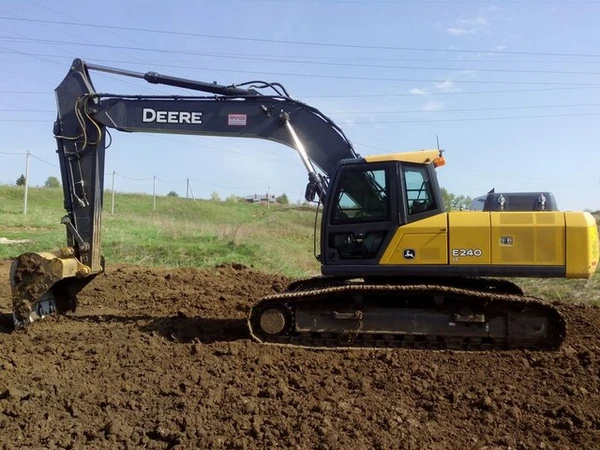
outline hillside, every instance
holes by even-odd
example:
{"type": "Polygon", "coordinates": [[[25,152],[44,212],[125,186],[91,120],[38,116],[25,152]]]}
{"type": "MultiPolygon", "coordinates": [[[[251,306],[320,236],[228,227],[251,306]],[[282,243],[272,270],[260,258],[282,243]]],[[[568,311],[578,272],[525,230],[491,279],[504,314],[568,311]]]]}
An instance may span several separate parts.
{"type": "MultiPolygon", "coordinates": [[[[126,263],[153,266],[182,267],[212,267],[219,264],[237,262],[263,271],[291,276],[304,276],[318,272],[318,266],[313,254],[314,209],[289,205],[266,205],[241,202],[198,200],[164,196],[156,198],[156,209],[151,195],[116,193],[114,214],[111,214],[111,195],[106,193],[103,217],[103,253],[110,263],[126,263]]],[[[47,251],[64,246],[65,230],[59,222],[64,213],[61,189],[35,188],[29,190],[28,213],[23,215],[23,187],[0,186],[0,237],[12,240],[31,240],[24,244],[0,245],[0,258],[11,258],[25,251],[47,251]]]]}

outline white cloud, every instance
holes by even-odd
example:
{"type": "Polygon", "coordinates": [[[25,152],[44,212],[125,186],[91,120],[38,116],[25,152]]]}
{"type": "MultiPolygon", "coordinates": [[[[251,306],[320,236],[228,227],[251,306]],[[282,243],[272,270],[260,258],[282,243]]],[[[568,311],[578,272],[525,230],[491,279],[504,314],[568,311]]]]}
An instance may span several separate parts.
{"type": "Polygon", "coordinates": [[[459,19],[453,24],[444,28],[447,33],[454,35],[473,35],[478,34],[486,30],[489,26],[489,22],[484,16],[478,16],[473,18],[465,18],[459,19]]]}
{"type": "Polygon", "coordinates": [[[476,32],[472,29],[454,27],[449,27],[444,29],[448,34],[456,35],[474,34],[476,32]]]}
{"type": "Polygon", "coordinates": [[[456,22],[461,25],[468,26],[481,26],[485,27],[489,26],[489,25],[488,21],[483,17],[479,16],[478,17],[471,19],[460,19],[456,22]]]}
{"type": "Polygon", "coordinates": [[[408,91],[409,94],[419,96],[428,96],[429,94],[429,92],[427,90],[419,88],[413,88],[408,91]]]}
{"type": "Polygon", "coordinates": [[[462,89],[458,88],[454,82],[449,80],[446,80],[442,82],[437,82],[436,81],[435,86],[440,92],[445,93],[460,92],[461,90],[462,89]]]}
{"type": "Polygon", "coordinates": [[[444,106],[444,102],[430,101],[421,106],[421,111],[433,112],[442,110],[444,106]]]}

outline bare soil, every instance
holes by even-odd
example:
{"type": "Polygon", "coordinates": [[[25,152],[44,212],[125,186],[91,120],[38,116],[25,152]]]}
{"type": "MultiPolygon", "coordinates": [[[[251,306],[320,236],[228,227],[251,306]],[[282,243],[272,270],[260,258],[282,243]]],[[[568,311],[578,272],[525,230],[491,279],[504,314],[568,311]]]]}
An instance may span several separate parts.
{"type": "Polygon", "coordinates": [[[249,339],[244,319],[256,298],[284,289],[288,280],[235,265],[206,270],[111,266],[81,293],[79,310],[73,315],[49,318],[19,332],[12,332],[7,261],[0,263],[0,315],[0,448],[61,449],[195,449],[274,449],[520,449],[600,449],[600,307],[559,306],[568,321],[568,339],[557,352],[506,351],[476,352],[393,350],[315,351],[257,344],[249,339]]]}

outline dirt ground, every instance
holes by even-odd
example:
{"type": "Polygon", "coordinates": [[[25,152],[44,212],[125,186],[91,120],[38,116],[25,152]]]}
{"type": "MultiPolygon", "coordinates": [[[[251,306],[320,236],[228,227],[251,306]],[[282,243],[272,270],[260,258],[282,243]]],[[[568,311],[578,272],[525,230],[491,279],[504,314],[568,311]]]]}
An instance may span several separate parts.
{"type": "Polygon", "coordinates": [[[287,279],[258,273],[246,268],[229,266],[207,270],[178,269],[174,270],[112,265],[82,292],[77,314],[38,321],[26,331],[12,332],[7,261],[0,264],[0,363],[0,448],[63,449],[197,449],[460,449],[600,449],[600,308],[561,306],[569,325],[568,339],[558,352],[472,352],[396,350],[314,351],[263,345],[250,341],[245,326],[245,318],[255,298],[285,288],[287,279]]]}

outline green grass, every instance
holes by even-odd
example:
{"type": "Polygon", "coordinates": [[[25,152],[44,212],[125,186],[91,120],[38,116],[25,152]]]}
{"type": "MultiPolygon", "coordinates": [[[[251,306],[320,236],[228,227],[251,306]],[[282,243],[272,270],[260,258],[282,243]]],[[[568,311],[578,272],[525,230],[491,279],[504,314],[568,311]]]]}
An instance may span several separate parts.
{"type": "MultiPolygon", "coordinates": [[[[153,209],[153,199],[151,195],[117,193],[115,197],[115,213],[110,215],[111,195],[106,194],[102,229],[103,252],[108,263],[127,263],[151,266],[182,267],[208,267],[231,262],[241,263],[269,273],[278,273],[292,277],[301,277],[319,273],[319,266],[313,254],[314,209],[279,205],[268,207],[256,204],[199,200],[195,202],[175,197],[158,197],[156,210],[153,209]]],[[[28,214],[23,215],[23,187],[0,186],[0,237],[17,240],[30,239],[26,244],[0,245],[0,258],[8,259],[28,251],[47,251],[65,246],[65,229],[59,222],[64,213],[61,189],[35,188],[29,190],[28,214]]],[[[600,305],[600,276],[596,274],[589,280],[542,279],[515,279],[530,295],[563,302],[583,302],[600,305]]]]}
{"type": "MultiPolygon", "coordinates": [[[[153,266],[182,267],[208,267],[231,262],[241,263],[271,273],[279,273],[290,276],[304,276],[317,273],[319,267],[312,252],[314,211],[292,206],[251,204],[243,202],[222,202],[203,200],[193,201],[175,197],[157,197],[156,210],[153,210],[153,196],[141,194],[115,194],[115,213],[111,214],[111,195],[106,193],[102,231],[103,253],[109,263],[120,262],[153,266]]],[[[12,258],[26,251],[48,251],[65,246],[65,229],[59,222],[64,213],[61,189],[30,188],[27,214],[23,215],[23,187],[0,186],[0,236],[12,240],[29,239],[29,244],[0,245],[0,259],[12,258]]]]}
{"type": "Polygon", "coordinates": [[[597,273],[589,279],[524,279],[520,278],[512,280],[524,289],[529,294],[552,301],[557,301],[563,303],[585,303],[600,306],[600,275],[597,273]]]}

